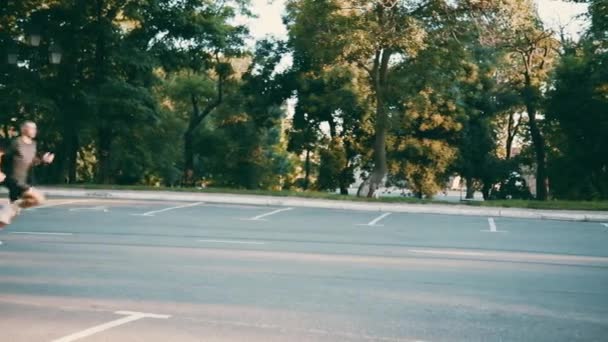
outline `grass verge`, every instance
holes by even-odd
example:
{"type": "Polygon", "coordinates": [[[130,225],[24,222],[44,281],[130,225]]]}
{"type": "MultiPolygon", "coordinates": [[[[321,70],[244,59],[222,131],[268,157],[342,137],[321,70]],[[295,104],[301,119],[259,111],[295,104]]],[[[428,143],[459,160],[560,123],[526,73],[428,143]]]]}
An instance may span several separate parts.
{"type": "Polygon", "coordinates": [[[142,186],[139,185],[129,186],[86,184],[80,184],[76,185],[58,185],[58,187],[67,188],[95,190],[122,190],[145,191],[164,191],[183,192],[206,193],[215,193],[270,196],[283,197],[291,197],[362,202],[398,203],[421,204],[439,204],[458,205],[456,204],[475,206],[512,208],[540,209],[561,210],[579,210],[608,211],[608,201],[566,201],[558,200],[544,201],[520,200],[468,201],[465,203],[436,200],[410,198],[402,197],[382,197],[377,199],[351,196],[346,196],[333,193],[310,191],[297,191],[287,190],[281,191],[259,190],[253,190],[226,188],[217,188],[211,187],[203,189],[158,187],[142,186]]]}

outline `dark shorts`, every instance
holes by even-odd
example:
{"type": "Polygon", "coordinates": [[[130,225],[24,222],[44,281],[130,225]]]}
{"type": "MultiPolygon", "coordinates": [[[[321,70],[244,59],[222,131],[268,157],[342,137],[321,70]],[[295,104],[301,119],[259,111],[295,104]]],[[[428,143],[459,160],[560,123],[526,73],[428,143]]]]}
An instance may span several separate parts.
{"type": "Polygon", "coordinates": [[[9,198],[11,202],[13,202],[21,198],[25,192],[27,192],[31,187],[30,185],[24,184],[10,178],[6,178],[6,179],[3,184],[4,186],[8,188],[9,192],[9,198]]]}

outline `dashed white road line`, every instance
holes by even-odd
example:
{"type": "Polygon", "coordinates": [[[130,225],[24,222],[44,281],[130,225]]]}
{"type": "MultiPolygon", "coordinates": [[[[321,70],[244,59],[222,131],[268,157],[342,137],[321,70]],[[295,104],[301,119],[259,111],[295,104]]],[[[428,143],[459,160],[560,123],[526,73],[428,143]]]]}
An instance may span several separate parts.
{"type": "Polygon", "coordinates": [[[62,201],[64,202],[51,203],[44,205],[39,206],[25,209],[30,211],[33,210],[43,209],[48,208],[60,206],[71,204],[80,203],[88,201],[89,200],[83,199],[85,200],[62,201]]]}
{"type": "Polygon", "coordinates": [[[602,225],[606,227],[607,229],[608,227],[608,223],[602,223],[602,225]]]}
{"type": "Polygon", "coordinates": [[[278,213],[286,211],[293,210],[293,208],[289,207],[291,208],[285,208],[279,209],[266,213],[250,218],[244,219],[243,220],[255,221],[259,221],[266,217],[277,214],[278,213]]]}
{"type": "Polygon", "coordinates": [[[153,216],[156,214],[168,211],[185,208],[191,207],[198,206],[203,204],[203,202],[195,202],[197,203],[192,203],[184,205],[166,208],[159,210],[152,211],[141,214],[134,214],[132,215],[139,216],[153,216]]]}
{"type": "Polygon", "coordinates": [[[125,317],[99,325],[90,328],[67,336],[51,341],[54,342],[70,342],[82,339],[89,336],[102,332],[106,330],[138,320],[145,318],[167,319],[172,316],[167,315],[163,315],[146,313],[126,311],[118,311],[114,314],[123,315],[127,315],[125,317]]]}
{"type": "Polygon", "coordinates": [[[37,235],[56,236],[69,236],[74,235],[73,233],[53,232],[37,232],[17,231],[12,231],[8,233],[10,234],[25,235],[37,235]]]}
{"type": "Polygon", "coordinates": [[[358,225],[367,226],[382,226],[377,223],[379,222],[388,216],[392,214],[393,213],[387,212],[377,217],[368,223],[366,224],[360,224],[358,225]]]}
{"type": "Polygon", "coordinates": [[[407,250],[412,253],[425,254],[445,255],[456,256],[483,256],[486,254],[478,252],[456,251],[444,251],[438,250],[416,249],[409,249],[411,250],[407,250]]]}
{"type": "Polygon", "coordinates": [[[201,239],[203,240],[198,240],[198,242],[207,243],[213,243],[234,244],[239,244],[258,245],[262,245],[266,244],[266,242],[258,241],[254,241],[234,240],[223,240],[205,239],[201,239]]]}

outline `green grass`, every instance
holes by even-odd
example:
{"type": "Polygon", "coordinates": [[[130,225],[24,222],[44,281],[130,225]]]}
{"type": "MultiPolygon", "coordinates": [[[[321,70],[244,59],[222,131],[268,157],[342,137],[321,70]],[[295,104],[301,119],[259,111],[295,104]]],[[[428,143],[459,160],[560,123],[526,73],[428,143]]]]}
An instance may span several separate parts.
{"type": "Polygon", "coordinates": [[[308,191],[299,191],[285,190],[281,191],[263,190],[254,190],[227,188],[208,187],[204,189],[186,188],[155,187],[139,185],[120,186],[116,185],[78,184],[76,185],[57,185],[57,187],[94,190],[122,190],[145,191],[165,191],[180,192],[203,193],[212,193],[233,194],[266,196],[307,198],[333,200],[340,200],[361,202],[406,203],[417,203],[421,204],[428,203],[459,204],[458,203],[432,200],[400,197],[380,198],[379,199],[351,196],[346,196],[328,192],[308,191]]]}
{"type": "Polygon", "coordinates": [[[471,201],[464,203],[434,200],[399,197],[383,197],[378,199],[339,195],[334,193],[310,191],[293,191],[287,190],[281,191],[259,190],[251,190],[228,188],[219,188],[211,187],[203,189],[183,188],[154,187],[137,185],[133,186],[103,185],[91,184],[81,184],[77,185],[58,185],[61,187],[97,190],[121,190],[154,191],[190,192],[199,193],[215,193],[270,196],[281,197],[291,197],[362,202],[397,203],[424,204],[434,204],[463,205],[493,207],[518,208],[564,210],[581,210],[608,211],[608,201],[570,201],[554,200],[548,201],[514,200],[476,201],[471,201]]]}
{"type": "Polygon", "coordinates": [[[479,202],[470,203],[474,205],[492,207],[520,208],[539,209],[566,210],[581,210],[604,211],[608,211],[608,201],[575,201],[555,200],[543,201],[521,200],[493,200],[495,201],[479,202]]]}

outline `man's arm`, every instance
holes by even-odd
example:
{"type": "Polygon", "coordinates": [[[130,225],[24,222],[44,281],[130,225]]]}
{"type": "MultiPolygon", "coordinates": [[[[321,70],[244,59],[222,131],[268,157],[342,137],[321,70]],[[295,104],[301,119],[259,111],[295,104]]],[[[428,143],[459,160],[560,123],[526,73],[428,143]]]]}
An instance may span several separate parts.
{"type": "Polygon", "coordinates": [[[3,148],[1,151],[0,149],[0,182],[4,182],[5,178],[6,180],[6,175],[1,171],[2,169],[2,161],[5,155],[5,152],[3,148]]]}
{"type": "Polygon", "coordinates": [[[46,164],[51,164],[54,160],[55,156],[53,153],[47,152],[40,156],[36,156],[34,163],[35,165],[46,164]]]}
{"type": "Polygon", "coordinates": [[[0,148],[0,182],[3,182],[6,178],[6,176],[3,171],[2,172],[3,168],[2,166],[7,163],[8,158],[10,158],[12,154],[12,152],[14,148],[14,143],[15,142],[11,141],[9,143],[3,142],[1,147],[0,148]]]}

